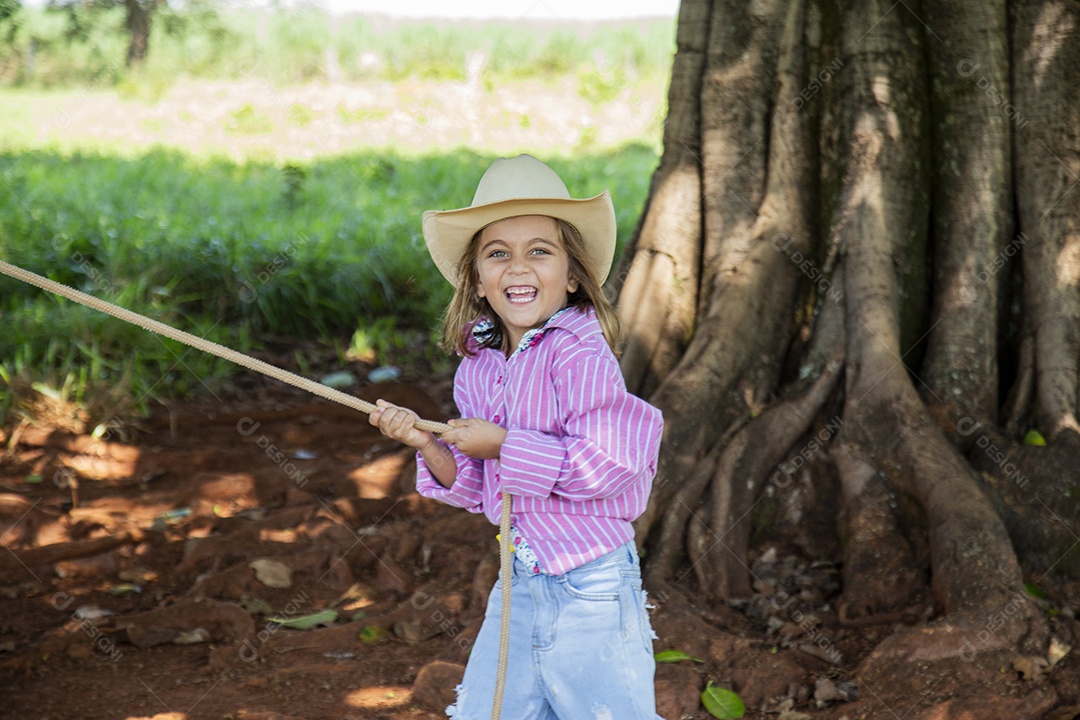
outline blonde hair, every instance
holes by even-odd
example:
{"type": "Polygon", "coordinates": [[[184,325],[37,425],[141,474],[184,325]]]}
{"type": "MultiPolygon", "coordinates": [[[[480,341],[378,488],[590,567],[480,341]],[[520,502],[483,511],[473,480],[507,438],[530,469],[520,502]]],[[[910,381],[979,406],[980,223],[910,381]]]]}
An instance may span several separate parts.
{"type": "MultiPolygon", "coordinates": [[[[492,329],[477,340],[479,347],[508,350],[508,334],[504,325],[487,300],[478,295],[479,277],[477,259],[480,237],[486,226],[474,233],[456,267],[457,281],[452,299],[444,315],[441,339],[444,350],[469,357],[476,354],[470,342],[473,327],[484,317],[493,323],[492,329]]],[[[568,296],[568,305],[583,310],[591,306],[595,311],[606,340],[614,352],[618,353],[620,326],[615,309],[602,290],[598,278],[589,263],[583,238],[575,226],[558,218],[552,218],[556,224],[562,247],[568,253],[570,278],[576,281],[577,289],[568,296]]]]}

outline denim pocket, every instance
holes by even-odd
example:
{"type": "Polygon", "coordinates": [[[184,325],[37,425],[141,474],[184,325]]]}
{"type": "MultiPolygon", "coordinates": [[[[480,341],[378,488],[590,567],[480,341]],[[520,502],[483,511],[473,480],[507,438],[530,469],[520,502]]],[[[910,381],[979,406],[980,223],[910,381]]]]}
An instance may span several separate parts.
{"type": "Polygon", "coordinates": [[[618,602],[620,592],[628,578],[636,577],[636,568],[631,568],[612,562],[596,566],[586,565],[570,571],[559,577],[558,582],[570,596],[582,600],[612,602],[618,602]]]}
{"type": "MultiPolygon", "coordinates": [[[[501,589],[503,584],[502,579],[502,573],[500,572],[493,587],[492,592],[495,596],[501,593],[501,589]]],[[[519,581],[517,574],[512,572],[510,585],[513,587],[517,585],[519,581]]]]}

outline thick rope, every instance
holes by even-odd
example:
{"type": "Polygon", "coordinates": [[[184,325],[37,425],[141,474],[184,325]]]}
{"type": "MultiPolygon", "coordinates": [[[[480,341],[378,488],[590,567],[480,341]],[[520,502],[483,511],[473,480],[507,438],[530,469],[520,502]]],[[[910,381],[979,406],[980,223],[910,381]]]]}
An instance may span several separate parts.
{"type": "MultiPolygon", "coordinates": [[[[252,357],[175,328],[7,263],[0,260],[0,272],[140,327],[224,359],[327,399],[368,414],[377,409],[376,405],[252,357]]],[[[448,432],[451,428],[448,424],[420,419],[417,423],[418,429],[439,433],[448,432]]]]}
{"type": "MultiPolygon", "coordinates": [[[[0,260],[0,272],[9,276],[130,323],[151,332],[164,336],[299,388],[329,400],[368,414],[377,409],[376,405],[247,355],[175,328],[0,260]]],[[[503,583],[502,590],[502,615],[498,671],[492,715],[493,720],[500,719],[509,650],[510,576],[512,561],[509,524],[510,520],[511,495],[503,492],[500,548],[503,583]]],[[[436,433],[443,433],[452,429],[450,425],[418,418],[416,428],[436,433]]]]}
{"type": "Polygon", "coordinates": [[[511,494],[503,492],[500,523],[500,574],[502,579],[501,600],[501,625],[496,684],[492,712],[492,720],[499,720],[501,713],[504,695],[510,643],[510,622],[513,553],[510,528],[511,504],[511,494]]]}

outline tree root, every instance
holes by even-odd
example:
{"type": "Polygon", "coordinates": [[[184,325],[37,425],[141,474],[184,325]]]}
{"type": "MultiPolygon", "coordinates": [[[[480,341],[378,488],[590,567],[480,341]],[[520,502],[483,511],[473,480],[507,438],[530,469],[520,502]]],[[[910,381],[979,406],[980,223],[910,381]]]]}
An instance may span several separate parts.
{"type": "Polygon", "coordinates": [[[0,569],[6,571],[15,569],[21,566],[30,568],[54,564],[61,561],[79,559],[101,554],[122,546],[140,543],[144,535],[138,530],[129,530],[114,535],[85,541],[76,541],[61,543],[41,547],[19,550],[9,549],[10,555],[6,557],[0,554],[0,569]]]}

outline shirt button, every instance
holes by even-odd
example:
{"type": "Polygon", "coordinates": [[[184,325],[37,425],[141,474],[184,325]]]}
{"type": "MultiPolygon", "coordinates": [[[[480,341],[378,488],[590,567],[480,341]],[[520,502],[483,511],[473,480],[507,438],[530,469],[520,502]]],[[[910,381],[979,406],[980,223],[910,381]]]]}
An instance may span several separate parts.
{"type": "Polygon", "coordinates": [[[500,421],[500,415],[496,414],[493,419],[494,424],[495,423],[499,423],[500,421]]]}
{"type": "Polygon", "coordinates": [[[496,494],[496,499],[500,501],[502,500],[502,492],[500,491],[499,490],[496,494]]]}
{"type": "Polygon", "coordinates": [[[503,377],[504,376],[500,375],[497,377],[496,384],[501,384],[503,377]]]}

